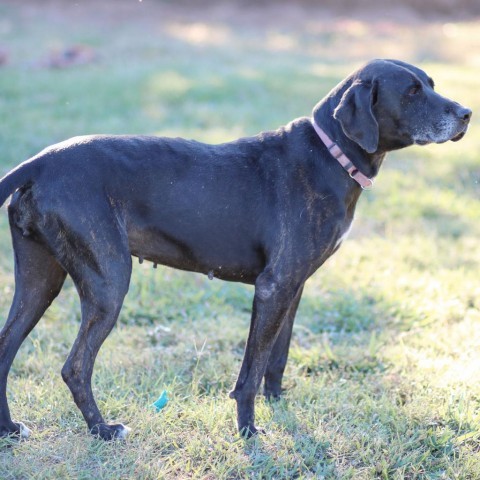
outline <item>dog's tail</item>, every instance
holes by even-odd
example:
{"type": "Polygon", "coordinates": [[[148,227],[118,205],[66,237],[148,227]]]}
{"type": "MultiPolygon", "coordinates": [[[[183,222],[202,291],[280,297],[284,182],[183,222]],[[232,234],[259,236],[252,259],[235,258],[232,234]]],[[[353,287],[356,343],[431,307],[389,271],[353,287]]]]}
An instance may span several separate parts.
{"type": "Polygon", "coordinates": [[[41,171],[44,163],[34,158],[24,162],[0,179],[0,208],[9,196],[17,189],[36,179],[41,171]]]}

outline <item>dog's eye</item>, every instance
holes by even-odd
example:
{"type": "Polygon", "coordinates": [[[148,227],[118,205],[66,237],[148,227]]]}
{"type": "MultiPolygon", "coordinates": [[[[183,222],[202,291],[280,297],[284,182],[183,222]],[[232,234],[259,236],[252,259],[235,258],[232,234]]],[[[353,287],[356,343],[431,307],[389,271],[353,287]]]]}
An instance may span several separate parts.
{"type": "Polygon", "coordinates": [[[421,91],[421,86],[417,84],[411,86],[408,91],[407,93],[409,96],[413,96],[417,94],[421,91]]]}

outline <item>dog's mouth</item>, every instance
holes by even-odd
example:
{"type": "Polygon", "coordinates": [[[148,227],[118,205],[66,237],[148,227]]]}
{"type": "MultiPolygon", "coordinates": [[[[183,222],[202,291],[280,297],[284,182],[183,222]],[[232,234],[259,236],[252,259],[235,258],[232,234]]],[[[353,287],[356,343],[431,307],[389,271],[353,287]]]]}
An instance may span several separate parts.
{"type": "Polygon", "coordinates": [[[451,142],[456,142],[462,139],[464,136],[466,132],[466,129],[457,134],[449,140],[453,141],[451,142]]]}
{"type": "Polygon", "coordinates": [[[462,139],[465,135],[468,127],[465,127],[464,129],[459,132],[456,133],[452,136],[450,138],[446,137],[440,139],[436,138],[436,139],[430,137],[422,138],[416,138],[414,139],[414,143],[420,146],[424,146],[433,143],[441,144],[446,142],[448,141],[457,142],[462,139]]]}
{"type": "Polygon", "coordinates": [[[462,139],[465,135],[469,127],[468,122],[467,122],[462,125],[460,131],[453,135],[450,140],[453,142],[456,142],[462,139]]]}

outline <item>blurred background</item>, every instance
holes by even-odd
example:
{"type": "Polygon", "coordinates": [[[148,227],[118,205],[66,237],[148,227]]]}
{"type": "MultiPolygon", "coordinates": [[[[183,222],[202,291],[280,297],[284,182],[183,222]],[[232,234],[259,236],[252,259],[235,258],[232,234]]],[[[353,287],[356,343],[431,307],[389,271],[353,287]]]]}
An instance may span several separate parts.
{"type": "MultiPolygon", "coordinates": [[[[336,255],[308,282],[295,326],[286,378],[287,401],[272,407],[258,399],[258,422],[271,433],[250,445],[236,441],[234,404],[225,399],[239,367],[248,328],[253,288],[142,264],[135,266],[132,282],[118,325],[100,353],[95,372],[96,395],[107,418],[130,424],[137,432],[126,445],[99,445],[91,441],[59,373],[78,330],[80,316],[76,290],[70,282],[22,347],[13,367],[8,391],[13,415],[34,430],[34,438],[9,450],[0,450],[0,478],[393,478],[480,478],[479,438],[480,368],[480,184],[480,2],[476,0],[443,0],[233,1],[142,0],[70,1],[0,0],[0,175],[47,146],[72,136],[90,133],[124,133],[181,136],[207,142],[222,142],[272,129],[311,112],[313,106],[351,71],[374,57],[396,58],[418,65],[434,78],[437,91],[473,109],[471,129],[460,143],[408,148],[388,156],[372,190],[361,195],[351,235],[336,255]],[[164,388],[169,391],[169,406],[159,416],[147,408],[164,388]]],[[[14,291],[13,264],[5,205],[0,211],[0,317],[6,318],[14,291]]]]}

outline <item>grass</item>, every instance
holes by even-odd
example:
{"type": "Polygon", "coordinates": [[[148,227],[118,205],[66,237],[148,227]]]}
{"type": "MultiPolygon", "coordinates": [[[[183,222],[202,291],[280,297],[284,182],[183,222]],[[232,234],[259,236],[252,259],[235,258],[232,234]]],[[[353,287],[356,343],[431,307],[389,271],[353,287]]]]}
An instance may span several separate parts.
{"type": "MultiPolygon", "coordinates": [[[[238,372],[248,328],[253,288],[160,268],[137,264],[119,323],[101,350],[94,375],[97,400],[108,421],[121,421],[134,428],[127,442],[104,443],[91,438],[59,374],[79,326],[79,306],[75,290],[70,282],[19,351],[10,376],[9,397],[13,417],[24,421],[34,434],[27,442],[0,441],[0,478],[5,479],[307,478],[344,479],[480,479],[480,354],[480,289],[478,275],[480,264],[480,124],[475,115],[470,132],[460,143],[409,149],[390,155],[373,189],[362,196],[351,236],[333,258],[308,282],[295,327],[285,381],[286,398],[272,405],[258,397],[257,417],[269,434],[246,442],[236,436],[235,404],[226,398],[238,372]],[[149,407],[165,388],[169,393],[169,404],[158,414],[149,407]]],[[[157,133],[217,142],[274,128],[310,111],[314,104],[351,70],[373,56],[397,57],[419,64],[432,74],[440,91],[478,111],[479,21],[452,24],[343,20],[323,19],[298,10],[277,16],[264,26],[253,19],[260,10],[225,12],[210,6],[192,13],[170,3],[101,2],[79,5],[0,2],[0,44],[9,50],[9,63],[0,70],[0,170],[4,172],[52,142],[83,133],[157,133]],[[88,44],[97,50],[96,63],[58,70],[42,67],[42,61],[50,50],[75,43],[88,44]]],[[[0,315],[6,317],[13,293],[13,265],[5,208],[0,217],[0,315]]]]}

